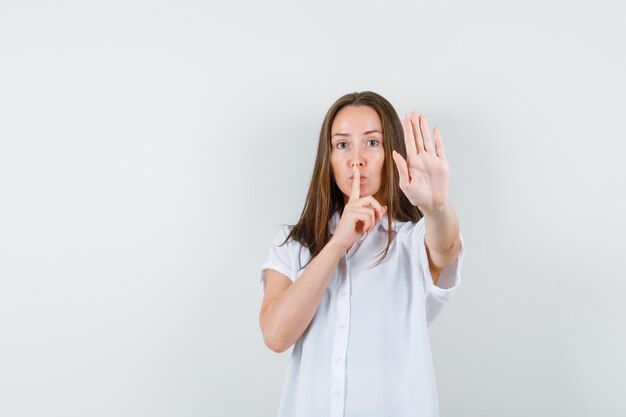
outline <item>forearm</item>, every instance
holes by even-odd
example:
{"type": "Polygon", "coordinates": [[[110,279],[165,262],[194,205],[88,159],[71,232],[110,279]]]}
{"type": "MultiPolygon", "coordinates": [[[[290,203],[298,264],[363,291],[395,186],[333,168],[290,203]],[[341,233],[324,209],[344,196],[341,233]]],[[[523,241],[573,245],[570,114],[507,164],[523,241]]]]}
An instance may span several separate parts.
{"type": "Polygon", "coordinates": [[[425,217],[426,235],[426,244],[431,252],[435,252],[441,254],[449,254],[446,258],[451,262],[455,257],[460,245],[459,236],[460,229],[459,222],[454,209],[450,203],[446,202],[442,207],[427,211],[423,211],[425,217]]]}
{"type": "Polygon", "coordinates": [[[279,296],[268,305],[261,318],[261,325],[278,352],[282,352],[293,345],[304,332],[317,312],[322,297],[340,259],[345,252],[331,240],[322,250],[308,265],[298,279],[294,282],[279,296]]]}

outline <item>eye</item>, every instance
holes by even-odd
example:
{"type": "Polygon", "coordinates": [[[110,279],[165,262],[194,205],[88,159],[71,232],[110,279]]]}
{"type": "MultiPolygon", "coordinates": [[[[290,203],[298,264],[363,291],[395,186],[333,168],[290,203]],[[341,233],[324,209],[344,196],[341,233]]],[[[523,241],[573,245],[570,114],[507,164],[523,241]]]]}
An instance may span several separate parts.
{"type": "Polygon", "coordinates": [[[369,139],[367,143],[368,143],[368,146],[377,146],[379,143],[380,142],[376,139],[369,139]],[[371,143],[373,142],[374,144],[371,143]]]}
{"type": "Polygon", "coordinates": [[[346,145],[347,146],[346,142],[338,142],[336,145],[337,148],[340,149],[344,149],[346,145]]]}

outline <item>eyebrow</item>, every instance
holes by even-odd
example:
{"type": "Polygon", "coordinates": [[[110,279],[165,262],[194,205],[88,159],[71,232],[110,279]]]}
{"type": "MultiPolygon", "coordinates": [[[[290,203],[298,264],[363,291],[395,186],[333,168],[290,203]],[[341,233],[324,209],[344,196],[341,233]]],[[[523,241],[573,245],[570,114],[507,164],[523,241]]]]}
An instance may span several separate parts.
{"type": "MultiPolygon", "coordinates": [[[[346,137],[347,136],[352,136],[348,133],[336,133],[331,136],[331,140],[334,136],[342,136],[346,137]]],[[[378,133],[382,134],[383,133],[377,130],[371,130],[363,133],[365,135],[367,135],[373,133],[378,133]]]]}

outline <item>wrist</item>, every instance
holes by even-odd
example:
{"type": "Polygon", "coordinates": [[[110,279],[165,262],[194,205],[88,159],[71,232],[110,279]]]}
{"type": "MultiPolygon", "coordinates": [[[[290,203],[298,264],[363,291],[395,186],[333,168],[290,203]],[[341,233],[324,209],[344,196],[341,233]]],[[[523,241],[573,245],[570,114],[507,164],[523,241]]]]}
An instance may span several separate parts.
{"type": "Polygon", "coordinates": [[[449,208],[449,201],[444,201],[446,202],[434,204],[430,206],[426,207],[418,207],[424,215],[432,218],[436,217],[440,217],[445,215],[449,208]]]}
{"type": "Polygon", "coordinates": [[[341,256],[350,248],[340,242],[333,235],[329,241],[326,246],[330,252],[337,253],[341,256]]]}

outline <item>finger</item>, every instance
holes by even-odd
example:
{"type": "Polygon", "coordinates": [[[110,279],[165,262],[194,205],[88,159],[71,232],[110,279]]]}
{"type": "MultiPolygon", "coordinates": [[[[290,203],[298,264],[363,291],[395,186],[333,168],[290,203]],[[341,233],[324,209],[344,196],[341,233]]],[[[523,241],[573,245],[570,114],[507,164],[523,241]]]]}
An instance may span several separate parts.
{"type": "Polygon", "coordinates": [[[432,140],[430,134],[429,128],[426,119],[422,116],[420,116],[419,119],[420,123],[419,127],[423,138],[424,146],[425,150],[428,152],[432,152],[433,148],[432,144],[432,140]]]}
{"type": "Polygon", "coordinates": [[[419,121],[421,114],[413,110],[411,114],[411,123],[415,138],[417,151],[418,153],[427,150],[424,147],[424,141],[422,133],[419,127],[419,121]]]}
{"type": "Polygon", "coordinates": [[[411,155],[415,155],[419,151],[417,151],[415,143],[415,139],[413,129],[411,125],[411,121],[406,114],[403,123],[405,145],[407,153],[407,158],[410,158],[411,155]]]}
{"type": "Polygon", "coordinates": [[[367,203],[374,208],[376,215],[376,220],[378,220],[383,217],[384,211],[382,205],[372,196],[367,196],[366,199],[367,203]]]}
{"type": "Polygon", "coordinates": [[[382,213],[382,206],[373,196],[369,195],[361,198],[352,204],[356,207],[365,207],[369,205],[372,206],[373,209],[377,211],[381,211],[382,213]]]}
{"type": "Polygon", "coordinates": [[[373,227],[376,221],[375,212],[372,208],[364,207],[355,207],[354,211],[363,215],[366,216],[367,222],[364,226],[363,231],[365,233],[369,233],[369,232],[373,227]]]}
{"type": "Polygon", "coordinates": [[[394,150],[392,154],[394,160],[397,168],[400,179],[399,180],[399,184],[401,189],[406,189],[410,181],[407,163],[404,159],[399,153],[394,150]]]}
{"type": "Polygon", "coordinates": [[[446,159],[441,135],[439,128],[435,125],[434,131],[434,135],[436,151],[437,156],[446,159]]]}
{"type": "Polygon", "coordinates": [[[374,222],[373,217],[373,210],[369,209],[370,211],[366,209],[362,208],[351,208],[350,215],[354,221],[356,231],[356,225],[359,221],[363,222],[363,226],[361,232],[366,234],[370,230],[374,222]]]}
{"type": "Polygon", "coordinates": [[[350,194],[349,200],[350,202],[358,200],[360,196],[360,172],[358,166],[355,164],[353,167],[353,174],[354,172],[353,181],[351,195],[350,194]]]}

